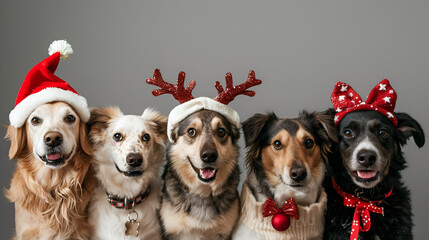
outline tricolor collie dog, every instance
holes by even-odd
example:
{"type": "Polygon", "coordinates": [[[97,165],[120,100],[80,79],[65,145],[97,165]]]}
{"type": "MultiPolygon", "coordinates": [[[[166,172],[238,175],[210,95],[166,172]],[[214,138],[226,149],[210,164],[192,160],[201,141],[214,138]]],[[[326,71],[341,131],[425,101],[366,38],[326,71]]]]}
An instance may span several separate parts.
{"type": "Polygon", "coordinates": [[[418,122],[405,113],[395,113],[398,123],[396,127],[387,117],[377,111],[356,111],[346,115],[338,125],[338,136],[339,140],[335,156],[329,160],[333,179],[337,187],[334,189],[332,179],[327,179],[325,188],[329,198],[326,218],[325,239],[350,239],[351,231],[353,224],[359,229],[358,224],[368,231],[359,231],[359,239],[412,239],[412,217],[410,193],[408,188],[403,183],[400,172],[407,166],[400,148],[405,144],[408,138],[413,137],[418,147],[423,147],[425,140],[424,133],[418,122]],[[368,215],[362,213],[362,218],[358,217],[354,219],[356,208],[357,201],[367,202],[374,204],[379,209],[370,209],[371,213],[367,210],[368,215]],[[346,202],[353,201],[354,205],[344,206],[345,198],[338,193],[346,193],[352,195],[346,202]]]}
{"type": "Polygon", "coordinates": [[[222,115],[216,112],[208,110],[200,110],[188,116],[173,129],[171,136],[172,142],[167,151],[167,163],[163,175],[164,185],[162,191],[162,200],[160,214],[163,229],[164,239],[229,239],[233,228],[239,216],[239,199],[237,188],[239,181],[239,169],[237,163],[238,152],[237,141],[239,137],[239,129],[233,125],[222,115]]]}
{"type": "Polygon", "coordinates": [[[241,197],[241,215],[233,239],[318,239],[322,239],[323,233],[324,212],[326,207],[327,197],[322,187],[322,183],[325,175],[325,166],[332,141],[336,141],[336,134],[334,122],[329,114],[324,112],[316,113],[303,112],[296,118],[290,119],[277,117],[274,113],[268,114],[257,114],[245,121],[242,125],[247,151],[246,163],[248,167],[248,176],[243,186],[241,197]],[[263,216],[265,201],[269,198],[273,199],[273,205],[275,209],[281,209],[286,201],[292,198],[295,203],[294,220],[287,221],[286,226],[278,230],[274,219],[278,216],[263,216]]]}
{"type": "Polygon", "coordinates": [[[71,106],[63,102],[54,102],[40,105],[31,113],[22,127],[16,128],[9,125],[6,136],[11,142],[9,157],[17,160],[17,166],[11,182],[11,187],[6,192],[6,197],[15,204],[16,239],[88,239],[90,230],[87,220],[87,208],[94,186],[93,172],[90,167],[90,161],[92,157],[92,151],[87,139],[87,129],[85,123],[81,121],[79,116],[71,106]]]}
{"type": "Polygon", "coordinates": [[[123,115],[119,108],[111,107],[110,108],[92,109],[89,123],[90,127],[90,140],[94,150],[94,159],[93,163],[98,184],[90,204],[90,213],[89,220],[94,226],[93,239],[110,239],[114,240],[123,239],[161,239],[161,230],[157,214],[159,208],[160,182],[159,173],[163,160],[165,146],[167,139],[166,131],[167,117],[151,109],[146,109],[142,116],[128,115],[123,115]]]}

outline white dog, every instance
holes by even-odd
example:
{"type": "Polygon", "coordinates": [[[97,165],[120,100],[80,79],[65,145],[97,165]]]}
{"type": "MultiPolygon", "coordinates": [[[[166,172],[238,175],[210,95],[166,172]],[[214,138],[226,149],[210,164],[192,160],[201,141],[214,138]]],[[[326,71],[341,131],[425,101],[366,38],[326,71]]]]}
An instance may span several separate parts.
{"type": "Polygon", "coordinates": [[[128,115],[123,115],[119,108],[92,109],[91,113],[89,138],[94,150],[94,167],[99,184],[91,201],[89,222],[94,225],[93,239],[115,239],[161,239],[161,230],[157,215],[159,205],[160,185],[159,170],[162,163],[167,137],[166,133],[167,117],[151,109],[146,109],[142,116],[128,115]]]}

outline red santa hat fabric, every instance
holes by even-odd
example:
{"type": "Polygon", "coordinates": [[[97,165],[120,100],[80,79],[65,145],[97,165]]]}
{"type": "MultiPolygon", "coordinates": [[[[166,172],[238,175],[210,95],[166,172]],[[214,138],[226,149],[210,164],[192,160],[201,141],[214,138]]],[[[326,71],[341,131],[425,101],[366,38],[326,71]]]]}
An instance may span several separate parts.
{"type": "Polygon", "coordinates": [[[57,101],[61,101],[70,104],[84,122],[89,120],[90,113],[88,108],[86,99],[78,94],[69,84],[54,74],[60,60],[60,59],[66,59],[74,52],[70,45],[64,40],[57,40],[52,43],[49,48],[49,52],[50,56],[39,63],[30,70],[23,82],[17,96],[14,109],[10,112],[9,116],[10,124],[17,128],[22,127],[30,114],[39,106],[46,103],[57,101]]]}
{"type": "Polygon", "coordinates": [[[379,112],[386,116],[396,127],[397,123],[397,120],[394,114],[394,110],[397,98],[397,95],[395,91],[391,86],[388,80],[384,79],[372,89],[365,102],[363,102],[360,96],[354,91],[352,87],[345,83],[337,82],[331,97],[331,100],[335,109],[336,113],[334,120],[337,125],[345,115],[349,113],[354,111],[367,110],[371,110],[379,112]]]}

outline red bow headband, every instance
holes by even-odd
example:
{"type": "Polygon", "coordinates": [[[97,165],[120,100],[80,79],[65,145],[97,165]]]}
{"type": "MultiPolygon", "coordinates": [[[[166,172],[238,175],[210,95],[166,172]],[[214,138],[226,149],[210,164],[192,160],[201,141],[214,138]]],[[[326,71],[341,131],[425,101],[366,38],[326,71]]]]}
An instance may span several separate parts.
{"type": "Polygon", "coordinates": [[[394,110],[397,98],[397,95],[395,91],[391,86],[388,80],[384,78],[384,80],[374,87],[368,96],[366,101],[364,103],[360,96],[354,91],[352,87],[345,83],[339,82],[336,84],[333,92],[331,98],[334,108],[337,113],[334,118],[336,126],[340,122],[343,117],[347,114],[354,111],[367,110],[371,110],[379,112],[387,117],[396,127],[397,123],[397,120],[394,114],[394,110]]]}

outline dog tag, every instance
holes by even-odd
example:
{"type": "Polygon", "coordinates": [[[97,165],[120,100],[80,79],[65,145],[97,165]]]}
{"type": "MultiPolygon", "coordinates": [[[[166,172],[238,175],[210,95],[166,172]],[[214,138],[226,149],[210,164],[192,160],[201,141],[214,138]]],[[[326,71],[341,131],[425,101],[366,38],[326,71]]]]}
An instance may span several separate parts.
{"type": "Polygon", "coordinates": [[[125,235],[129,236],[133,236],[138,237],[139,233],[139,223],[135,220],[131,220],[125,223],[126,228],[125,235]]]}

